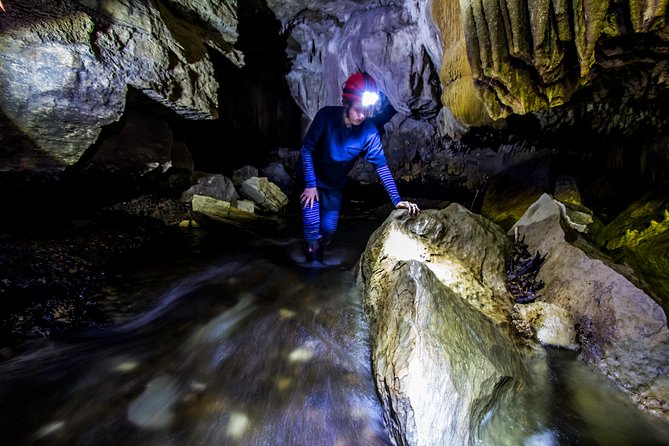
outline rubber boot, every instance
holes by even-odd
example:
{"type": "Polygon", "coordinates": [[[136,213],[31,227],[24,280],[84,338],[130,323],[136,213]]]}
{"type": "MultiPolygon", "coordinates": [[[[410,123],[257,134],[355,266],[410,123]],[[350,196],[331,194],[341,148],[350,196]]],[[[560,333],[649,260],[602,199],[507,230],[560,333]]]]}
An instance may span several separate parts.
{"type": "Polygon", "coordinates": [[[307,240],[306,242],[305,259],[308,264],[314,261],[322,262],[323,258],[323,249],[321,239],[317,239],[315,240],[307,240]]]}

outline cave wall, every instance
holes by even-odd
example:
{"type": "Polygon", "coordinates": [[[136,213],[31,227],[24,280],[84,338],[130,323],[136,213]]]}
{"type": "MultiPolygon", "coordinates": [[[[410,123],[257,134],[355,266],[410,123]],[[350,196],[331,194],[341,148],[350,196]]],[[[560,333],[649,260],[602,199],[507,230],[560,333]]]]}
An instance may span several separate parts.
{"type": "Polygon", "coordinates": [[[393,1],[381,4],[374,1],[307,1],[289,2],[278,0],[268,0],[268,4],[289,34],[288,53],[291,69],[287,76],[292,95],[310,120],[322,106],[341,104],[341,87],[348,76],[357,70],[365,70],[373,76],[395,110],[404,114],[427,119],[436,115],[441,108],[438,73],[442,50],[439,32],[431,17],[430,2],[393,1]]]}
{"type": "MultiPolygon", "coordinates": [[[[128,91],[138,92],[186,122],[202,122],[220,117],[228,127],[177,124],[173,127],[178,138],[186,142],[197,159],[220,161],[230,152],[267,149],[267,140],[299,141],[285,132],[298,132],[294,116],[273,126],[269,121],[293,114],[293,99],[303,113],[302,132],[320,107],[340,103],[341,84],[354,70],[367,70],[378,80],[386,105],[398,114],[382,129],[392,170],[401,181],[475,190],[487,175],[492,175],[538,151],[581,153],[579,161],[591,159],[617,169],[621,159],[634,171],[633,179],[667,184],[667,90],[667,2],[587,1],[502,2],[438,0],[423,2],[396,0],[381,3],[370,0],[257,0],[240,4],[176,0],[152,2],[29,1],[7,3],[7,13],[0,13],[0,162],[2,170],[60,168],[76,162],[99,138],[101,128],[120,121],[128,106],[128,91]],[[258,13],[275,16],[266,27],[261,20],[248,22],[246,41],[240,41],[240,15],[252,16],[258,13]],[[260,26],[279,34],[272,52],[282,52],[281,57],[266,54],[268,39],[253,31],[260,26]],[[265,73],[281,71],[283,62],[291,99],[278,98],[284,85],[265,73]],[[225,149],[207,140],[223,141],[237,132],[241,136],[225,149]],[[260,137],[253,148],[243,147],[245,134],[260,137]],[[506,136],[485,136],[506,131],[506,136]]],[[[356,167],[357,179],[373,179],[373,172],[356,167]]]]}
{"type": "Polygon", "coordinates": [[[496,1],[474,0],[441,0],[435,10],[436,20],[442,31],[445,49],[441,77],[444,88],[442,99],[458,118],[472,125],[486,124],[514,113],[520,115],[561,105],[570,101],[575,92],[591,84],[603,72],[629,67],[647,74],[641,93],[636,82],[623,82],[617,94],[637,97],[644,95],[652,99],[660,91],[666,90],[669,74],[667,63],[669,28],[667,21],[667,1],[603,0],[546,0],[536,1],[516,0],[496,1]]]}
{"type": "Polygon", "coordinates": [[[12,147],[1,155],[2,169],[31,169],[63,167],[76,162],[97,137],[102,126],[118,120],[123,113],[127,87],[133,87],[187,119],[213,119],[217,114],[217,83],[207,49],[220,52],[237,65],[243,65],[242,54],[233,48],[237,36],[236,1],[204,2],[189,0],[159,1],[57,1],[24,0],[5,4],[6,12],[0,15],[0,145],[12,147]]]}
{"type": "MultiPolygon", "coordinates": [[[[574,175],[592,171],[602,183],[619,176],[636,185],[666,184],[666,130],[669,126],[667,77],[666,2],[643,3],[623,1],[589,2],[551,1],[534,2],[520,1],[497,2],[439,0],[418,5],[412,2],[329,2],[268,0],[268,4],[289,34],[287,52],[292,67],[287,76],[294,98],[309,119],[323,105],[339,104],[340,86],[350,72],[360,68],[374,75],[398,116],[384,125],[384,140],[392,171],[401,181],[424,184],[430,191],[461,187],[473,192],[488,178],[536,155],[550,165],[543,169],[549,176],[541,179],[542,192],[554,193],[554,179],[563,174],[574,175]]],[[[353,176],[362,181],[373,181],[373,171],[358,165],[353,176]]],[[[620,192],[610,188],[610,196],[620,192]]]]}

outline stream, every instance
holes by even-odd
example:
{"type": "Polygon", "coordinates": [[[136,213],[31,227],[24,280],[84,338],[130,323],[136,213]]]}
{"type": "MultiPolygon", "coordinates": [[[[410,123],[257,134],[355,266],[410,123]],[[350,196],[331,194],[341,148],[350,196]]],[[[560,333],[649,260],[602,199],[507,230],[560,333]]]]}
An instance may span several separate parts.
{"type": "MultiPolygon", "coordinates": [[[[213,445],[393,445],[382,417],[371,373],[368,332],[355,282],[355,263],[373,229],[381,223],[377,218],[342,220],[337,238],[328,252],[334,266],[320,269],[306,268],[292,261],[300,241],[294,232],[277,237],[225,244],[230,241],[194,236],[192,256],[148,262],[140,259],[115,273],[100,304],[116,318],[114,327],[89,330],[31,344],[22,353],[0,365],[0,436],[7,445],[213,445]],[[150,309],[138,312],[124,301],[152,301],[150,309]]],[[[541,406],[550,406],[551,419],[538,417],[533,431],[514,433],[514,417],[531,417],[538,403],[535,398],[524,407],[507,406],[489,423],[495,430],[483,430],[482,444],[519,444],[532,445],[585,444],[626,445],[661,444],[668,431],[664,423],[641,412],[569,354],[554,352],[550,357],[551,371],[542,371],[556,390],[541,397],[541,406]]]]}

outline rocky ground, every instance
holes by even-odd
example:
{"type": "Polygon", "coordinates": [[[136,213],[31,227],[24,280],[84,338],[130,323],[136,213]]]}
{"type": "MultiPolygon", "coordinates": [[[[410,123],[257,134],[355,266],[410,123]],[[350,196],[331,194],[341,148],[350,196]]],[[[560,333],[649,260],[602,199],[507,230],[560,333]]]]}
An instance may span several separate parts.
{"type": "Polygon", "coordinates": [[[0,346],[3,358],[9,355],[26,339],[47,337],[78,328],[108,323],[106,315],[98,309],[97,302],[108,268],[122,263],[127,257],[169,250],[176,251],[184,237],[175,222],[189,217],[189,207],[167,196],[159,196],[137,186],[132,192],[139,198],[130,199],[129,188],[114,190],[113,183],[101,188],[95,186],[103,183],[101,176],[94,182],[47,174],[3,173],[0,177],[0,197],[6,210],[0,224],[0,346]]]}

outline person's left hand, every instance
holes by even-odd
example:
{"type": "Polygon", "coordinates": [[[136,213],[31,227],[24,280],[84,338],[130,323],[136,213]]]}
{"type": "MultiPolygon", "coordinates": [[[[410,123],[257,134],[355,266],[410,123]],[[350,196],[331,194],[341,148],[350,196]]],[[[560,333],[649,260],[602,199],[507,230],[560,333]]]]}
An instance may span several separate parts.
{"type": "Polygon", "coordinates": [[[397,209],[406,209],[408,210],[410,215],[414,216],[421,212],[416,203],[411,202],[407,201],[400,201],[396,206],[397,209]]]}

